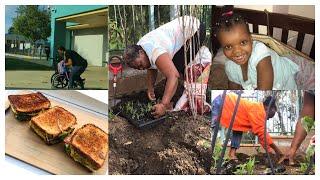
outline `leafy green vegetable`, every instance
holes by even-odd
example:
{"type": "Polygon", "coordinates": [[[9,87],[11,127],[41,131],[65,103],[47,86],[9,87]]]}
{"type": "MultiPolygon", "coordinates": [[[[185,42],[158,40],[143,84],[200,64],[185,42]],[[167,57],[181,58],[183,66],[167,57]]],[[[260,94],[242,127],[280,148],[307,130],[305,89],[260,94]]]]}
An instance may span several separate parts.
{"type": "Polygon", "coordinates": [[[237,168],[237,169],[234,173],[234,174],[239,175],[252,175],[254,173],[255,157],[252,158],[251,156],[248,161],[246,163],[238,165],[237,168]]]}
{"type": "Polygon", "coordinates": [[[301,119],[301,123],[304,128],[308,133],[309,131],[310,133],[311,129],[313,129],[315,124],[314,119],[308,116],[305,116],[301,119]]]}
{"type": "MultiPolygon", "coordinates": [[[[214,170],[216,170],[218,161],[222,152],[222,148],[223,150],[221,140],[218,138],[216,141],[215,147],[214,150],[212,157],[213,161],[212,167],[210,167],[214,170]]],[[[226,154],[225,154],[224,158],[225,162],[229,161],[229,160],[226,154]]]]}

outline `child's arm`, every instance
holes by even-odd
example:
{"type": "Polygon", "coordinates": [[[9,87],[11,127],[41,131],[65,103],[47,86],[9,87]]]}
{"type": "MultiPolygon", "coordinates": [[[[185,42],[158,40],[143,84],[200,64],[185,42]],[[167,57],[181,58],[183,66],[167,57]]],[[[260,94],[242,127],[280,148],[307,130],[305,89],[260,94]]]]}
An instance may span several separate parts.
{"type": "Polygon", "coordinates": [[[257,89],[262,90],[272,90],[274,78],[273,67],[272,68],[271,58],[272,57],[268,56],[264,58],[257,64],[257,89]]]}
{"type": "Polygon", "coordinates": [[[283,154],[281,150],[280,150],[276,144],[272,143],[270,146],[274,151],[276,154],[276,155],[280,157],[284,155],[283,154]]]}
{"type": "Polygon", "coordinates": [[[241,90],[242,89],[241,85],[233,82],[229,80],[228,83],[228,88],[231,90],[241,90]]]}

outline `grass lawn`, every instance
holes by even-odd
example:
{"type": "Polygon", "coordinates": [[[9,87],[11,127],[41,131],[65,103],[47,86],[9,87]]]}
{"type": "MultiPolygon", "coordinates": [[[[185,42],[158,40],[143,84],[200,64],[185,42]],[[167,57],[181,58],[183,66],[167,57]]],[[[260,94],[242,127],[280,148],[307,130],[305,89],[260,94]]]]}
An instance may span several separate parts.
{"type": "Polygon", "coordinates": [[[5,59],[5,70],[40,70],[38,71],[47,70],[51,70],[53,69],[49,66],[43,65],[36,63],[30,61],[32,60],[26,60],[7,57],[5,59]]]}

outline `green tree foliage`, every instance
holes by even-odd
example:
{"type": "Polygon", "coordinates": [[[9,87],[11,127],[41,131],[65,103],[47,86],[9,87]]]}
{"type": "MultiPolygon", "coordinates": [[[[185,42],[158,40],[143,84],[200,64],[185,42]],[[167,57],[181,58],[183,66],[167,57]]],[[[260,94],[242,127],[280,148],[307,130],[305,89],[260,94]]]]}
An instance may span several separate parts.
{"type": "MultiPolygon", "coordinates": [[[[109,11],[109,36],[110,38],[109,43],[110,49],[124,49],[126,45],[137,43],[137,42],[142,36],[148,32],[148,17],[149,19],[148,10],[148,6],[136,5],[137,6],[120,5],[113,5],[115,6],[110,6],[109,11]]],[[[169,17],[169,12],[168,15],[169,17]]]]}
{"type": "MultiPolygon", "coordinates": [[[[129,45],[137,43],[140,38],[149,32],[149,6],[141,5],[114,5],[109,7],[109,46],[111,50],[121,50],[125,48],[126,44],[129,45]]],[[[200,21],[206,25],[207,29],[207,35],[210,31],[210,25],[211,11],[210,6],[196,6],[192,7],[197,11],[190,11],[190,6],[185,6],[184,14],[180,13],[180,15],[191,15],[195,16],[200,19],[200,21]]],[[[166,5],[154,5],[154,13],[155,29],[162,25],[170,21],[170,6],[166,5]]],[[[182,11],[182,6],[180,6],[180,11],[182,11]]]]}
{"type": "Polygon", "coordinates": [[[8,34],[14,34],[15,32],[14,28],[11,26],[8,30],[8,34]]]}
{"type": "Polygon", "coordinates": [[[50,23],[50,16],[49,12],[40,10],[38,6],[39,5],[24,5],[18,7],[17,12],[18,16],[17,17],[13,19],[13,28],[15,33],[18,34],[25,36],[33,42],[40,39],[47,39],[50,35],[51,30],[50,23]]]}

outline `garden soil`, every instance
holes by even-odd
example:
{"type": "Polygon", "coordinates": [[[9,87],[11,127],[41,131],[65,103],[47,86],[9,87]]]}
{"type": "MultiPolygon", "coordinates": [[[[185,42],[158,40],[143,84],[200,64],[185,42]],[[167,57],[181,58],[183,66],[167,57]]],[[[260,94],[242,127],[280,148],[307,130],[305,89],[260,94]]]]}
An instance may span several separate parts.
{"type": "MultiPolygon", "coordinates": [[[[125,119],[119,116],[115,116],[109,120],[109,174],[213,174],[211,167],[211,162],[210,125],[208,116],[199,116],[194,118],[189,114],[182,112],[176,112],[169,115],[165,122],[154,127],[142,130],[137,128],[131,124],[125,119]]],[[[254,174],[265,174],[266,167],[268,168],[266,156],[262,152],[255,155],[256,162],[254,174]]],[[[146,100],[146,92],[138,92],[122,98],[122,100],[131,100],[133,99],[146,100]]],[[[286,171],[280,174],[303,174],[296,165],[295,167],[285,165],[286,171]]],[[[238,155],[239,162],[237,164],[247,163],[249,156],[240,152],[238,155]]],[[[164,88],[165,82],[160,82],[155,89],[157,97],[160,97],[161,92],[164,88]]],[[[182,83],[180,82],[177,92],[173,99],[175,103],[183,92],[182,83]]],[[[271,155],[274,163],[278,159],[273,155],[271,155]]],[[[302,161],[303,156],[299,156],[298,161],[302,161]]]]}
{"type": "MultiPolygon", "coordinates": [[[[288,165],[288,162],[284,162],[280,165],[276,164],[279,159],[274,154],[270,154],[275,170],[276,169],[280,166],[283,166],[285,169],[285,171],[276,173],[276,174],[281,175],[300,175],[305,173],[303,172],[301,172],[299,164],[300,162],[304,162],[305,153],[300,153],[296,155],[295,160],[295,165],[291,166],[288,165]]],[[[270,169],[268,165],[268,161],[267,157],[265,153],[259,153],[254,156],[255,158],[255,167],[254,174],[261,175],[266,174],[266,169],[268,168],[270,169]]],[[[250,157],[246,154],[240,153],[236,155],[239,160],[240,161],[236,164],[242,164],[247,162],[249,158],[250,157]]],[[[314,168],[309,174],[315,174],[314,168]]]]}
{"type": "MultiPolygon", "coordinates": [[[[133,126],[124,118],[116,116],[109,121],[109,174],[208,174],[210,167],[210,132],[209,119],[204,116],[198,117],[194,119],[191,115],[184,112],[177,112],[169,115],[165,122],[152,128],[141,130],[133,126]]],[[[141,101],[146,100],[146,92],[138,92],[122,98],[122,101],[137,99],[141,101]]],[[[183,82],[179,81],[177,92],[173,98],[173,102],[177,102],[183,92],[183,82]]],[[[165,81],[161,81],[155,88],[156,97],[160,97],[165,86],[165,81]]]]}
{"type": "Polygon", "coordinates": [[[209,149],[210,145],[203,146],[203,142],[209,141],[210,136],[209,127],[209,122],[204,118],[193,119],[193,117],[185,114],[180,114],[167,119],[163,124],[161,124],[151,129],[141,130],[137,129],[121,117],[115,117],[113,120],[109,121],[109,173],[112,174],[207,174],[210,166],[210,153],[209,149]]]}

